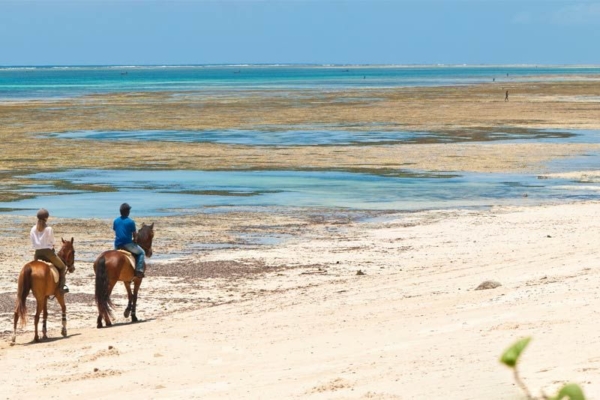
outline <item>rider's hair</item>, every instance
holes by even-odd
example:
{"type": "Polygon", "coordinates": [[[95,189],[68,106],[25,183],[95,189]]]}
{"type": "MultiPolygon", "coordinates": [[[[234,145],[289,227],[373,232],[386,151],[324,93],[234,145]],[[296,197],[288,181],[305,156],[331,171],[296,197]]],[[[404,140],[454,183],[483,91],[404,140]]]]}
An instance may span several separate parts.
{"type": "Polygon", "coordinates": [[[38,211],[37,216],[38,220],[36,224],[36,229],[41,232],[42,231],[47,227],[47,220],[49,216],[49,212],[45,209],[43,208],[38,211]]]}
{"type": "Polygon", "coordinates": [[[120,212],[121,216],[126,217],[128,217],[130,213],[131,206],[127,203],[123,203],[120,207],[120,212]]]}

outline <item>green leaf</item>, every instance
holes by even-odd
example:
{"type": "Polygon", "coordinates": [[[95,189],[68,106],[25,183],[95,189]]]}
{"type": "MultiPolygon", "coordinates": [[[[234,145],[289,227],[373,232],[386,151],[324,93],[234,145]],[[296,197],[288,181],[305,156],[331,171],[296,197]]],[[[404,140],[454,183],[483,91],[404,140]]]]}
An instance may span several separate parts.
{"type": "Polygon", "coordinates": [[[553,398],[553,400],[562,400],[566,398],[569,400],[585,400],[585,397],[581,388],[576,384],[567,384],[561,388],[556,397],[553,398]]]}
{"type": "Polygon", "coordinates": [[[501,356],[500,361],[509,367],[514,368],[517,362],[522,351],[526,348],[530,341],[532,337],[526,337],[516,342],[505,351],[501,356]]]}

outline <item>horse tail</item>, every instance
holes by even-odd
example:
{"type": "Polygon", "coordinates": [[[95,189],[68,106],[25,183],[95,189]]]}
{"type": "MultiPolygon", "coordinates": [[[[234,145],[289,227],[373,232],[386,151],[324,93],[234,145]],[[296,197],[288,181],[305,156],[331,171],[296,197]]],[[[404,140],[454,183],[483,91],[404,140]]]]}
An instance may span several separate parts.
{"type": "MultiPolygon", "coordinates": [[[[32,288],[32,268],[28,263],[22,270],[19,276],[18,281],[17,298],[16,303],[15,316],[20,319],[20,327],[23,328],[27,321],[27,311],[26,300],[28,295],[32,288]]],[[[16,326],[16,320],[15,323],[16,326]]]]}
{"type": "Polygon", "coordinates": [[[96,262],[95,294],[95,300],[99,311],[99,315],[106,319],[106,317],[112,317],[112,311],[113,303],[111,302],[108,289],[109,283],[106,267],[106,262],[105,257],[103,254],[96,262]]]}

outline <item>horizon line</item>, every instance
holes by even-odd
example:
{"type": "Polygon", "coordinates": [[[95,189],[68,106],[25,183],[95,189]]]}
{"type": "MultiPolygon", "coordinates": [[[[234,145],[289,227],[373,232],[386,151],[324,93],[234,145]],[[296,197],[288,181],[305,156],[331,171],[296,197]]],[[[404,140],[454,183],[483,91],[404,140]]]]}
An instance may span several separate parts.
{"type": "Polygon", "coordinates": [[[0,65],[0,69],[16,68],[94,68],[166,68],[189,67],[235,67],[239,68],[256,67],[328,67],[332,68],[341,67],[431,67],[486,67],[490,68],[495,67],[545,67],[600,68],[600,64],[555,64],[521,63],[498,64],[494,63],[476,63],[472,64],[464,63],[412,63],[400,64],[394,63],[384,64],[376,63],[372,64],[350,63],[200,63],[198,64],[13,64],[0,65]]]}

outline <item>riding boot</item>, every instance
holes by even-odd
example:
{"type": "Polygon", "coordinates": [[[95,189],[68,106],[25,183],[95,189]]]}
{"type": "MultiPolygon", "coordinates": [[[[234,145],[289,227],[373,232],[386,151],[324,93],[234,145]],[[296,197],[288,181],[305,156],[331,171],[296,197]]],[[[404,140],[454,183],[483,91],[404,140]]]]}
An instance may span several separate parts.
{"type": "Polygon", "coordinates": [[[68,287],[66,285],[66,271],[64,268],[63,270],[59,270],[59,279],[58,286],[61,292],[64,294],[64,293],[68,293],[69,291],[68,287]]]}

